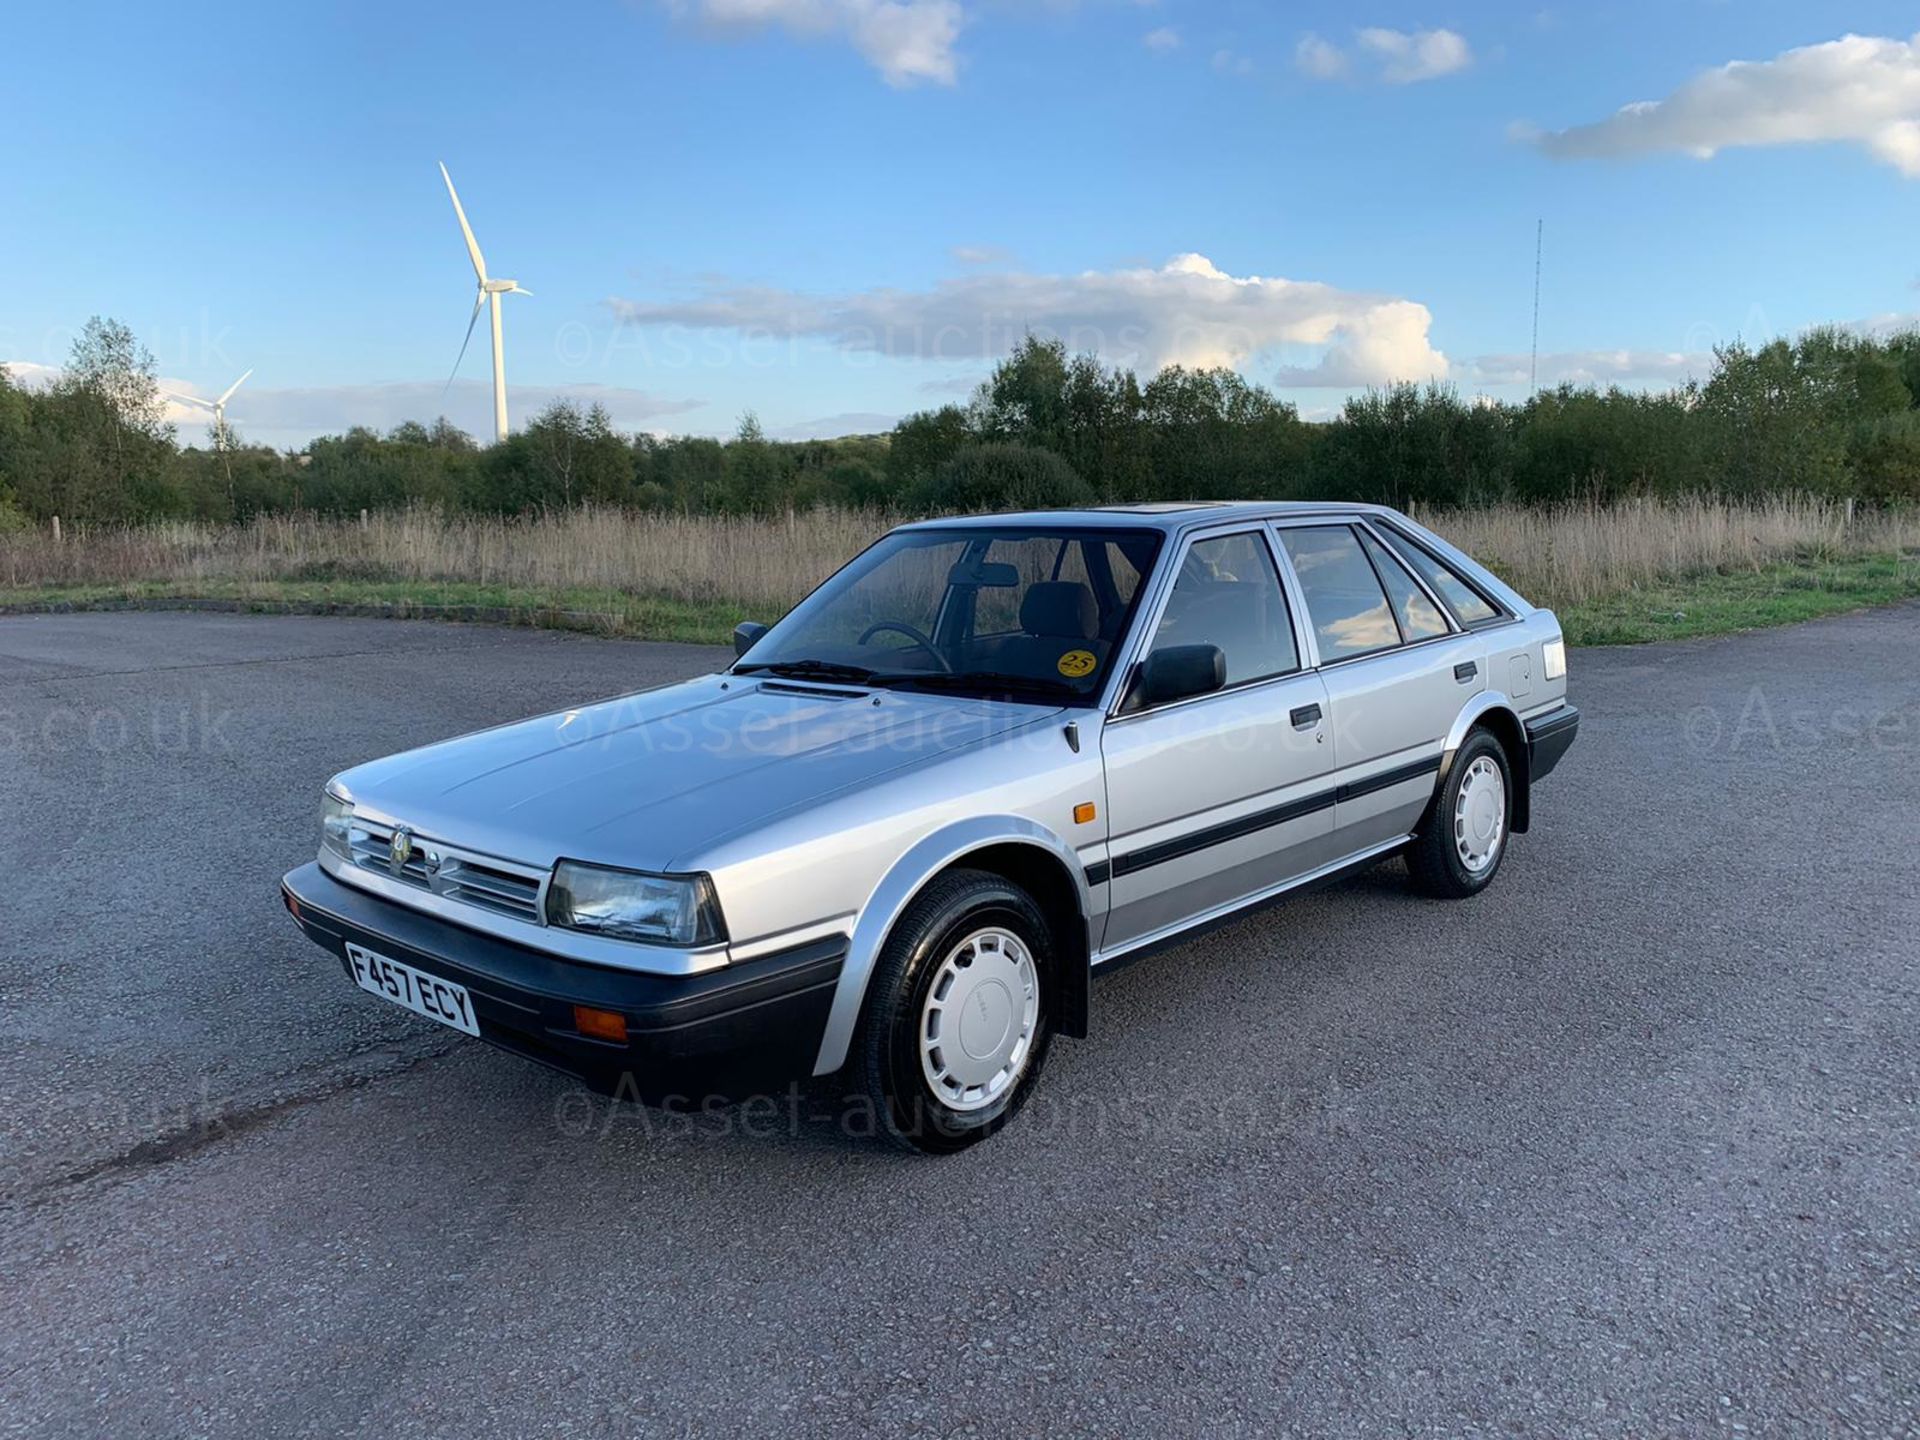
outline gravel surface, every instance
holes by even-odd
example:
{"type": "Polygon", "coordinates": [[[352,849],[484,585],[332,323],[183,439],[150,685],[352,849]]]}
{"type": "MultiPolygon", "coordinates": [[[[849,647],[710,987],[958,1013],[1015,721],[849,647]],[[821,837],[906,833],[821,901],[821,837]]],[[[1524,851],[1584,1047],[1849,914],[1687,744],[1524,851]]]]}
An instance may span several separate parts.
{"type": "Polygon", "coordinates": [[[831,1084],[759,1106],[678,1119],[589,1099],[568,1082],[360,995],[278,908],[277,876],[312,856],[320,784],[342,766],[449,733],[712,669],[724,652],[438,624],[174,613],[0,619],[0,1433],[135,1435],[1039,1435],[1920,1433],[1920,909],[1913,856],[1920,837],[1920,608],[1906,607],[1728,639],[1574,655],[1572,687],[1586,724],[1490,893],[1455,906],[1411,898],[1396,861],[1098,984],[1092,1040],[1060,1042],[1031,1109],[993,1142],[950,1161],[921,1161],[848,1137],[831,1084]]]}

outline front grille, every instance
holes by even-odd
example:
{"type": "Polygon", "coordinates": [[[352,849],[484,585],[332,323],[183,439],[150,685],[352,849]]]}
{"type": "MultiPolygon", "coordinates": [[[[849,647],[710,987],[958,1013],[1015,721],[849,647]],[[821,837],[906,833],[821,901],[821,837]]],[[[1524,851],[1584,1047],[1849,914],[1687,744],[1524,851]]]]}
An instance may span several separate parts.
{"type": "Polygon", "coordinates": [[[350,832],[353,865],[436,895],[498,913],[539,923],[540,890],[545,875],[489,857],[479,856],[425,837],[415,837],[411,854],[404,865],[396,868],[390,861],[392,828],[357,816],[350,832]]]}

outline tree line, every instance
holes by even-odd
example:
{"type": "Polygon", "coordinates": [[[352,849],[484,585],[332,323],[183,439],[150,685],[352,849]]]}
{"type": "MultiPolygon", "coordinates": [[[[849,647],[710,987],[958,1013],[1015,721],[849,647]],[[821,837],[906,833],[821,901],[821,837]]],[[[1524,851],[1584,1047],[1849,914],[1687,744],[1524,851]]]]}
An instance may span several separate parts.
{"type": "Polygon", "coordinates": [[[1830,328],[1752,348],[1737,344],[1717,349],[1709,376],[1661,393],[1561,385],[1516,404],[1466,399],[1449,385],[1398,385],[1352,397],[1330,421],[1303,422],[1295,407],[1229,369],[1166,368],[1147,380],[1038,336],[1025,340],[966,402],[906,417],[888,435],[776,443],[749,414],[729,440],[619,434],[603,409],[556,401],[501,444],[482,446],[444,419],[319,438],[298,453],[251,445],[230,430],[209,445],[182,445],[165,417],[151,356],[122,324],[96,318],[81,332],[65,370],[48,387],[21,387],[0,371],[0,530],[62,518],[77,524],[192,518],[220,522],[294,510],[340,515],[415,504],[508,515],[588,503],[693,513],[770,514],[825,505],[929,512],[1199,498],[1352,499],[1403,505],[1587,499],[1607,504],[1638,495],[1708,493],[1739,497],[1798,490],[1884,502],[1920,499],[1920,332],[1876,338],[1830,328]]]}

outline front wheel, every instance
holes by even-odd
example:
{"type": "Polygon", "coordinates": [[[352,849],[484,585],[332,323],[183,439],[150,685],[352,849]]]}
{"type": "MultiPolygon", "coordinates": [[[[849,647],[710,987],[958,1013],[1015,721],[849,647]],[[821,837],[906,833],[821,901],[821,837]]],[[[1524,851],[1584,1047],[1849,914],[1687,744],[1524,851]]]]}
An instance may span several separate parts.
{"type": "Polygon", "coordinates": [[[1439,898],[1463,898],[1479,892],[1491,882],[1504,856],[1511,830],[1512,802],[1511,769],[1503,747],[1491,733],[1476,729],[1458,748],[1446,781],[1405,855],[1416,889],[1439,898]]]}
{"type": "Polygon", "coordinates": [[[1054,953],[1045,919],[1030,896],[996,874],[957,870],[935,880],[904,912],[876,965],[855,1050],[858,1074],[885,1131],[897,1142],[925,1153],[948,1154],[979,1142],[1013,1117],[1039,1075],[1052,1039],[1047,980],[1054,953]]]}

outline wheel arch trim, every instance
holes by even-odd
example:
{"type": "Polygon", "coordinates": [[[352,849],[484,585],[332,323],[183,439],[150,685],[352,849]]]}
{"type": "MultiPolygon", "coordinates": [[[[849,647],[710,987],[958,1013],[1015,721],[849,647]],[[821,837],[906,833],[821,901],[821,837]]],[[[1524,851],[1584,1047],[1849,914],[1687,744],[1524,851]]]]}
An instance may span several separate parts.
{"type": "Polygon", "coordinates": [[[880,954],[902,913],[930,880],[974,854],[1000,847],[1015,846],[1036,850],[1057,863],[1072,889],[1082,931],[1078,946],[1066,947],[1079,954],[1081,964],[1072,964],[1072,953],[1056,981],[1066,991],[1069,1016],[1074,1012],[1073,996],[1079,996],[1078,1013],[1084,1023],[1086,992],[1090,984],[1092,898],[1079,856],[1061,837],[1033,820],[1013,814],[971,816],[925,836],[899,857],[874,888],[857,915],[813,1071],[816,1076],[832,1073],[844,1066],[864,1005],[868,984],[880,954]]]}
{"type": "Polygon", "coordinates": [[[1502,691],[1486,690],[1472,697],[1456,717],[1443,748],[1434,794],[1435,803],[1448,782],[1456,753],[1471,731],[1491,719],[1511,734],[1502,740],[1513,784],[1511,831],[1525,834],[1530,822],[1530,777],[1525,725],[1513,700],[1502,691]]]}

